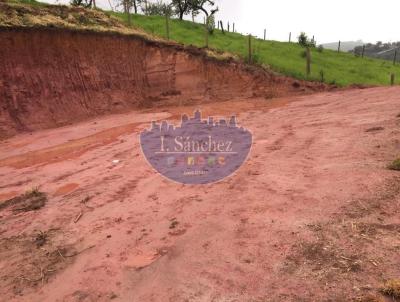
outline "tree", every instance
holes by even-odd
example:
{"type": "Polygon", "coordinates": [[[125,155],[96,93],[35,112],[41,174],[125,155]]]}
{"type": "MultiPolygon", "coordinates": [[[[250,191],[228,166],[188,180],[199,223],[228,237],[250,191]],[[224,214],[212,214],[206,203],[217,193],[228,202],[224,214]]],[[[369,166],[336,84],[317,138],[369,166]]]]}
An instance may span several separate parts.
{"type": "Polygon", "coordinates": [[[301,46],[306,47],[308,43],[308,38],[305,32],[301,32],[298,38],[298,42],[301,46]]]}
{"type": "Polygon", "coordinates": [[[142,6],[142,9],[146,15],[171,15],[171,5],[163,3],[163,1],[161,0],[156,1],[158,2],[152,3],[146,3],[146,7],[144,9],[142,6]]]}
{"type": "Polygon", "coordinates": [[[215,19],[214,15],[211,15],[211,16],[207,18],[207,21],[206,26],[209,33],[209,34],[213,34],[215,29],[215,19]]]}
{"type": "Polygon", "coordinates": [[[138,12],[138,7],[142,4],[143,0],[131,0],[132,2],[133,7],[134,9],[134,13],[137,14],[138,12]]]}
{"type": "Polygon", "coordinates": [[[213,7],[215,4],[215,2],[211,0],[189,0],[189,7],[191,11],[201,11],[206,15],[206,19],[213,15],[219,10],[217,6],[217,8],[213,8],[213,7]],[[206,6],[210,4],[211,8],[210,13],[209,10],[208,12],[206,6]]]}
{"type": "Polygon", "coordinates": [[[148,1],[146,0],[142,0],[142,1],[144,5],[144,9],[143,6],[141,6],[142,10],[144,13],[145,14],[147,14],[148,8],[148,1]]]}
{"type": "Polygon", "coordinates": [[[215,19],[214,14],[219,10],[218,7],[214,8],[212,7],[215,5],[214,1],[210,0],[189,0],[189,9],[192,13],[197,15],[200,11],[204,13],[206,16],[205,23],[206,29],[211,35],[214,31],[215,27],[215,19]],[[207,10],[206,6],[211,6],[210,11],[207,10]]]}
{"type": "Polygon", "coordinates": [[[70,4],[73,6],[81,6],[87,8],[91,8],[93,4],[95,8],[96,7],[95,2],[95,0],[71,0],[70,4]]]}
{"type": "Polygon", "coordinates": [[[131,10],[131,9],[134,5],[133,4],[134,1],[136,4],[135,0],[121,0],[120,6],[121,4],[123,7],[124,13],[127,14],[128,24],[130,26],[132,25],[131,10]]]}
{"type": "MultiPolygon", "coordinates": [[[[139,13],[138,12],[138,8],[141,4],[143,0],[118,0],[117,5],[115,6],[119,7],[123,6],[122,7],[124,13],[128,15],[128,19],[128,23],[130,23],[131,16],[129,16],[129,15],[133,7],[133,9],[135,14],[139,13]]],[[[110,5],[111,7],[111,4],[110,5]]]]}
{"type": "Polygon", "coordinates": [[[314,40],[312,38],[310,41],[306,33],[302,31],[298,37],[298,43],[303,47],[315,47],[316,45],[314,40]]]}
{"type": "Polygon", "coordinates": [[[172,0],[171,5],[173,9],[174,9],[176,14],[179,18],[181,20],[183,20],[183,16],[190,13],[190,0],[172,0]]]}
{"type": "MultiPolygon", "coordinates": [[[[115,6],[119,7],[123,6],[122,7],[124,13],[127,14],[128,24],[131,25],[132,23],[132,19],[131,12],[133,7],[133,9],[135,14],[139,13],[138,12],[138,8],[144,0],[118,0],[117,5],[115,6]]],[[[72,0],[75,1],[83,1],[81,0],[72,0]]],[[[84,0],[87,1],[89,1],[88,0],[84,0]]]]}

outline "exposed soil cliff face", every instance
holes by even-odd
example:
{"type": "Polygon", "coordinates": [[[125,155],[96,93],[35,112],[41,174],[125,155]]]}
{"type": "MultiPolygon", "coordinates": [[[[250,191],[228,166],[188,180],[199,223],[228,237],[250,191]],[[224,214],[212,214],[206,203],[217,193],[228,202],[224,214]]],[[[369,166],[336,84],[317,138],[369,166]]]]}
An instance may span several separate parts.
{"type": "Polygon", "coordinates": [[[254,95],[270,97],[321,89],[318,84],[305,83],[273,75],[257,69],[252,69],[236,62],[222,62],[206,56],[202,50],[184,48],[177,45],[169,45],[148,41],[140,37],[49,29],[35,29],[0,29],[0,138],[8,137],[18,132],[54,127],[101,114],[125,111],[133,108],[163,105],[224,100],[239,97],[249,97],[254,95]]]}

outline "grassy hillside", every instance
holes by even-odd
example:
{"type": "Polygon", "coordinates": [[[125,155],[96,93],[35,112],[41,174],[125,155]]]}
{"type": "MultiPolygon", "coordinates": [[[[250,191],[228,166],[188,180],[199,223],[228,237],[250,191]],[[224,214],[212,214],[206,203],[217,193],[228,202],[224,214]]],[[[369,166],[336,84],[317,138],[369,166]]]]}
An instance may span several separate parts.
{"type": "MultiPolygon", "coordinates": [[[[360,58],[348,53],[338,53],[334,51],[326,49],[321,53],[316,50],[312,50],[312,61],[311,76],[307,78],[305,74],[305,59],[303,55],[304,49],[295,43],[288,43],[272,41],[265,41],[258,39],[253,39],[253,45],[257,62],[268,66],[272,69],[283,74],[295,77],[301,79],[320,80],[320,71],[323,70],[324,74],[325,82],[345,86],[352,84],[377,85],[390,85],[390,73],[395,73],[396,77],[396,83],[400,83],[400,66],[393,66],[391,62],[369,58],[360,58]]],[[[170,20],[170,38],[180,43],[186,44],[190,44],[201,47],[205,46],[205,40],[204,27],[200,24],[196,24],[188,21],[170,20]]],[[[248,37],[235,33],[224,33],[217,29],[209,39],[209,47],[233,53],[245,58],[248,52],[248,37]]],[[[133,26],[139,27],[152,34],[164,37],[166,36],[165,23],[166,25],[165,17],[157,16],[153,16],[133,15],[133,26]]],[[[111,13],[125,22],[127,22],[126,15],[118,13],[111,13]]]]}
{"type": "MultiPolygon", "coordinates": [[[[319,81],[321,80],[320,71],[324,72],[324,82],[341,86],[345,86],[353,84],[372,85],[390,85],[390,74],[394,73],[396,77],[396,84],[400,84],[400,65],[393,66],[392,62],[367,57],[361,58],[349,53],[340,53],[326,49],[320,52],[313,48],[311,55],[312,59],[311,74],[308,78],[305,74],[305,66],[304,49],[295,43],[288,43],[273,41],[265,41],[258,39],[253,39],[253,45],[255,62],[265,66],[277,72],[297,78],[319,81]]],[[[156,37],[166,37],[165,22],[165,17],[159,16],[132,15],[133,27],[127,28],[127,15],[119,13],[63,6],[50,5],[30,0],[0,0],[0,26],[43,26],[62,27],[100,31],[116,31],[124,34],[128,34],[145,32],[156,37]]],[[[183,44],[204,47],[205,43],[205,31],[203,25],[190,22],[173,19],[170,22],[170,39],[183,44]]],[[[235,33],[223,33],[216,29],[214,34],[209,37],[209,47],[218,50],[234,54],[245,59],[248,53],[248,37],[235,33]]]]}

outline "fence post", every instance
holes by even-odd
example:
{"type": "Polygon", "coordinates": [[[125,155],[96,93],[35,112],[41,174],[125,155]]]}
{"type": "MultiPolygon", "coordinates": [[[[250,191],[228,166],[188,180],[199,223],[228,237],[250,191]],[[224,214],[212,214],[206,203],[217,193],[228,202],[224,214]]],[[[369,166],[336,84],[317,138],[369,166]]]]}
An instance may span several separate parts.
{"type": "Polygon", "coordinates": [[[126,9],[127,7],[128,21],[128,25],[131,26],[132,24],[132,19],[130,9],[131,8],[127,5],[126,9]]]}
{"type": "Polygon", "coordinates": [[[230,32],[230,24],[228,20],[227,27],[227,31],[230,32]]]}
{"type": "Polygon", "coordinates": [[[289,43],[291,43],[291,31],[289,34],[289,43]]]}
{"type": "Polygon", "coordinates": [[[145,15],[148,15],[148,5],[147,0],[143,1],[145,2],[145,15]]]}
{"type": "Polygon", "coordinates": [[[252,51],[251,38],[251,34],[249,34],[248,39],[248,63],[251,64],[252,60],[252,51]]]}
{"type": "Polygon", "coordinates": [[[323,84],[325,80],[324,71],[323,70],[320,70],[320,79],[323,84]]]}
{"type": "Polygon", "coordinates": [[[394,65],[396,64],[397,50],[395,50],[393,62],[393,66],[394,65]]]}
{"type": "Polygon", "coordinates": [[[224,22],[220,21],[221,29],[223,34],[225,34],[224,27],[223,28],[223,23],[224,22]]]}
{"type": "Polygon", "coordinates": [[[233,23],[233,32],[235,32],[235,23],[233,23]]]}
{"type": "Polygon", "coordinates": [[[393,73],[391,73],[391,86],[393,86],[395,81],[395,74],[393,73]]]}
{"type": "Polygon", "coordinates": [[[307,76],[309,76],[311,72],[311,58],[310,49],[308,46],[306,49],[306,72],[307,76]]]}
{"type": "Polygon", "coordinates": [[[264,29],[264,42],[266,39],[266,29],[264,29]]]}
{"type": "Polygon", "coordinates": [[[169,17],[168,13],[165,14],[166,20],[166,34],[167,40],[170,40],[170,36],[169,23],[169,17]]]}
{"type": "Polygon", "coordinates": [[[362,52],[362,59],[364,57],[365,47],[365,45],[363,45],[362,52]]]}
{"type": "Polygon", "coordinates": [[[338,52],[340,52],[341,42],[339,39],[338,46],[338,52]]]}
{"type": "Polygon", "coordinates": [[[209,46],[209,36],[208,25],[208,21],[209,23],[208,16],[206,22],[206,23],[204,27],[205,27],[205,47],[208,48],[209,46]]]}

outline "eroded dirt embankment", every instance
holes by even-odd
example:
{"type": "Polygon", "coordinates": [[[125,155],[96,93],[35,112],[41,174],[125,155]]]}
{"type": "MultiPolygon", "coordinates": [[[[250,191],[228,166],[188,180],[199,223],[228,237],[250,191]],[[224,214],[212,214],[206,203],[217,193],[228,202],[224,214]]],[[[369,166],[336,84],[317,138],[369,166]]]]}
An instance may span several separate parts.
{"type": "Polygon", "coordinates": [[[149,107],[172,104],[192,104],[198,102],[216,101],[256,95],[267,98],[323,89],[320,85],[298,81],[288,78],[274,75],[257,68],[247,66],[237,62],[218,60],[210,57],[202,50],[146,40],[142,37],[55,29],[23,28],[4,29],[0,30],[1,47],[0,52],[0,139],[20,132],[59,126],[94,116],[142,107],[149,107]]]}

